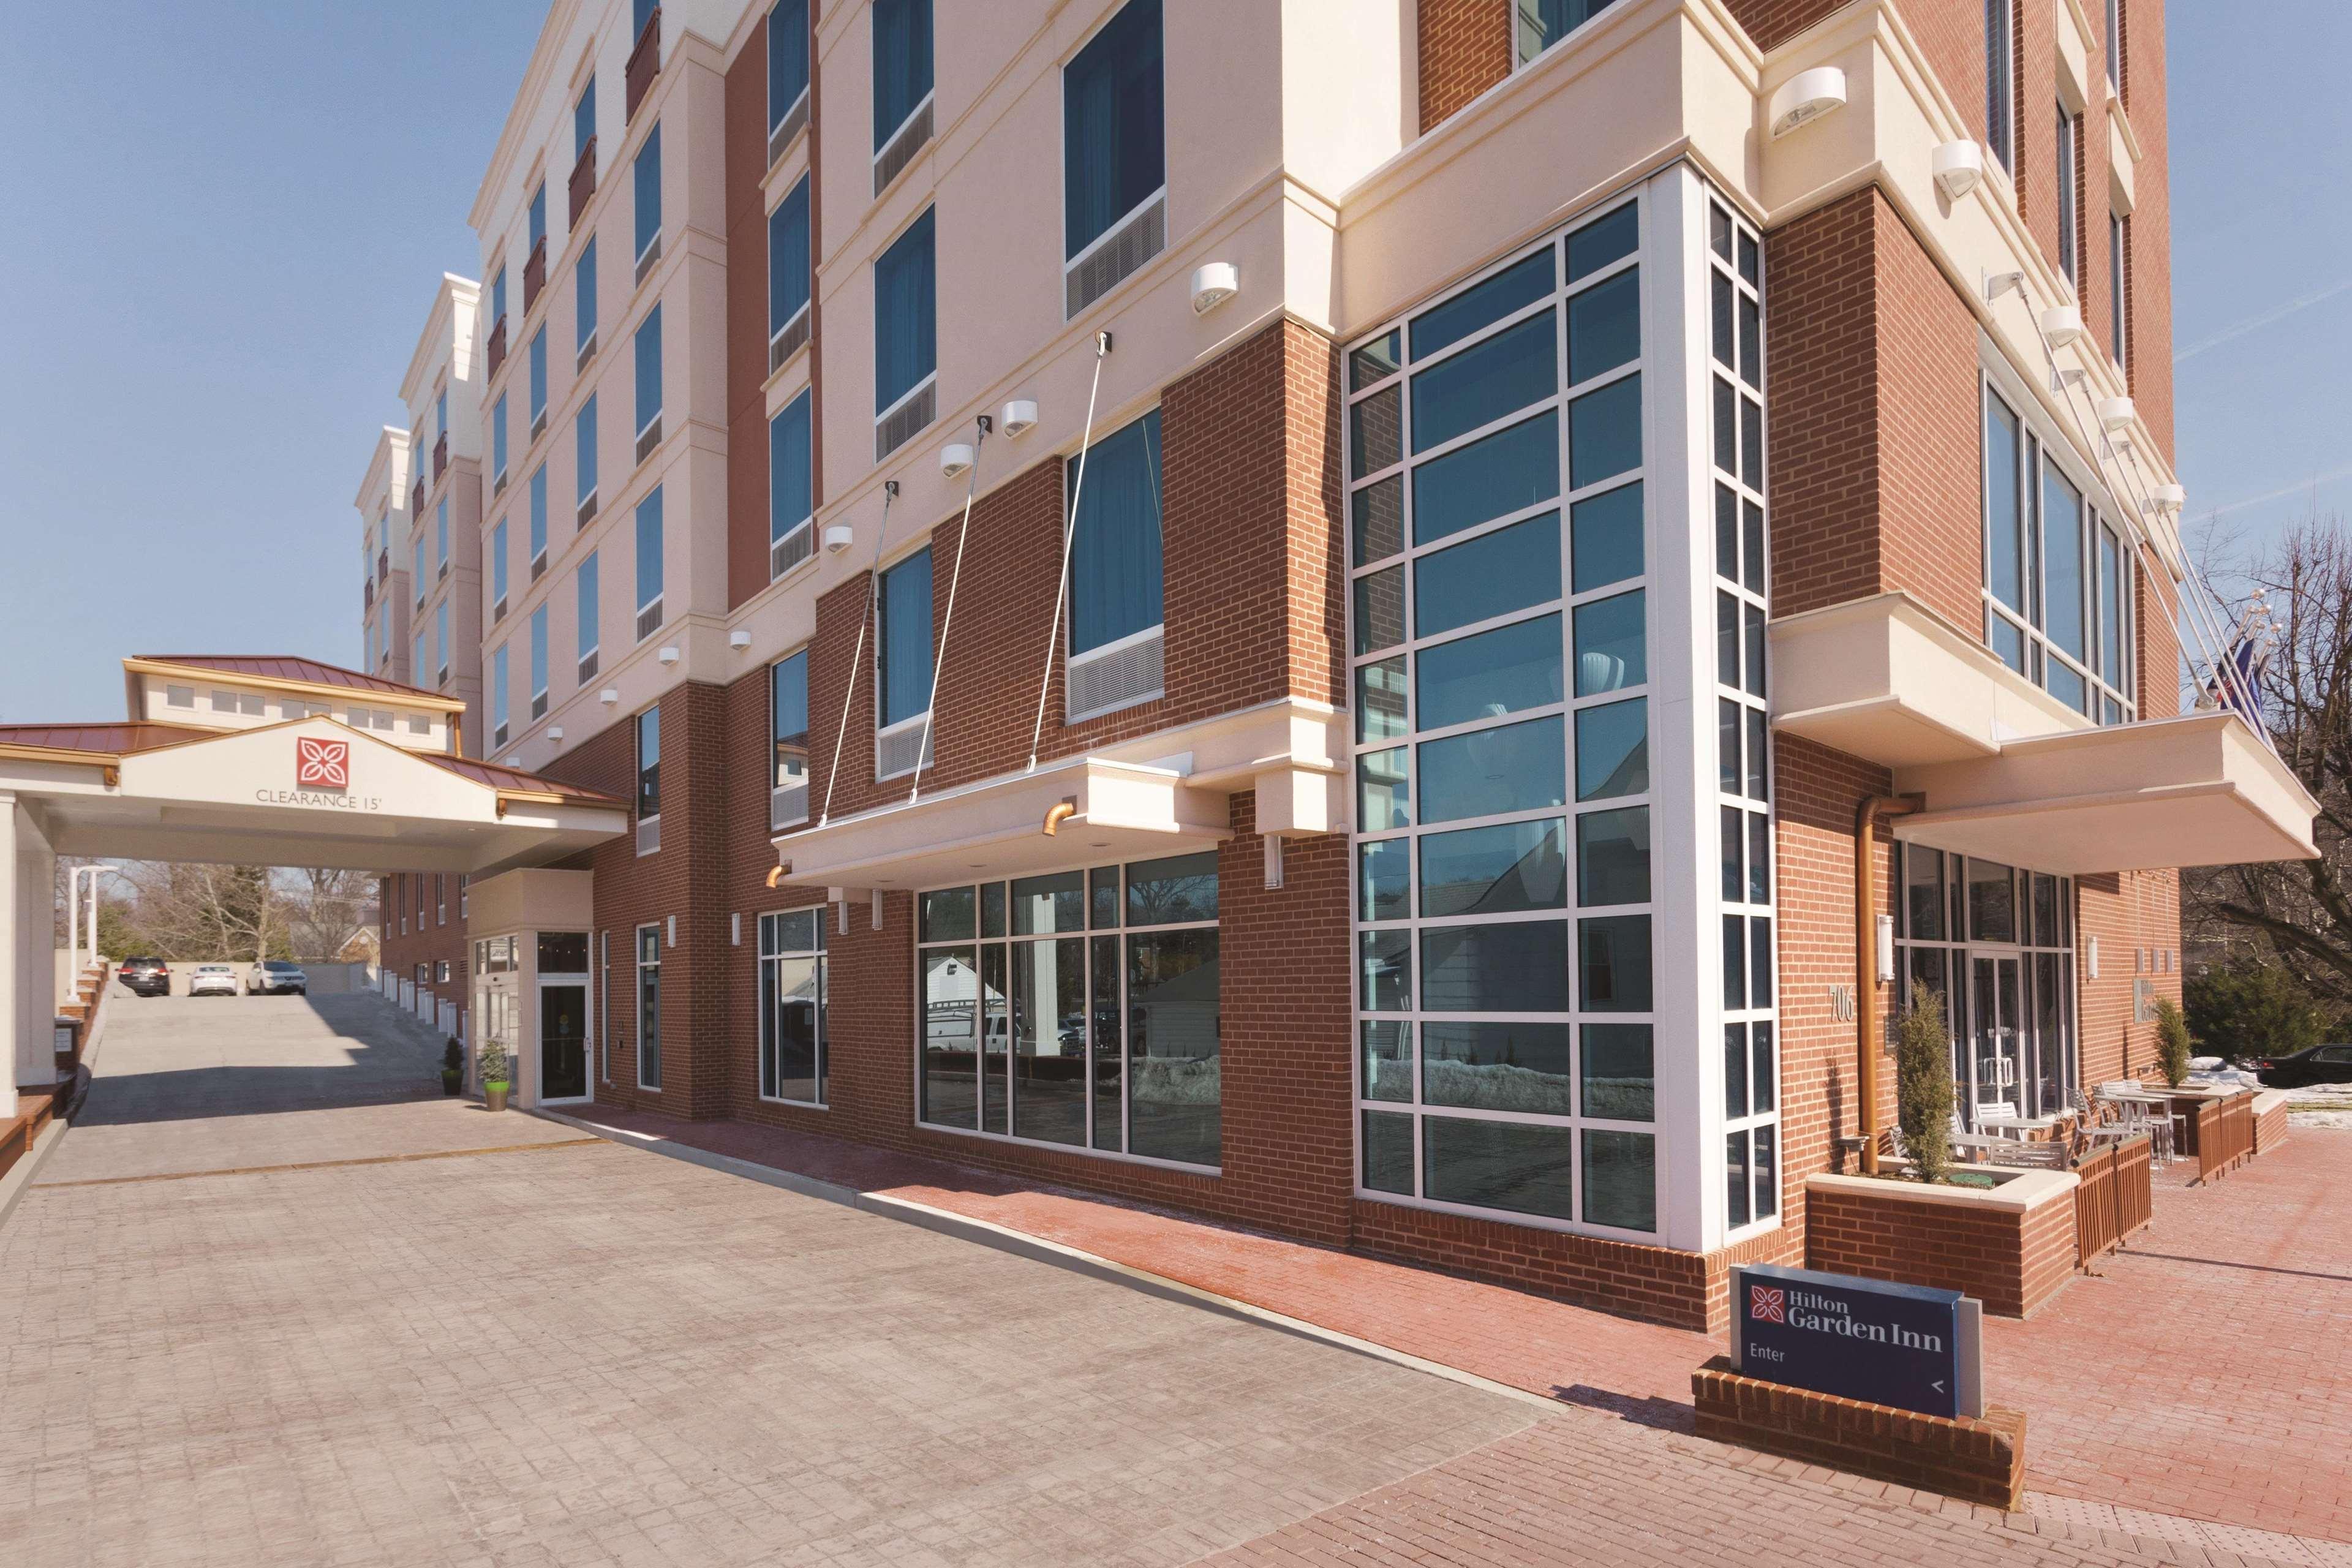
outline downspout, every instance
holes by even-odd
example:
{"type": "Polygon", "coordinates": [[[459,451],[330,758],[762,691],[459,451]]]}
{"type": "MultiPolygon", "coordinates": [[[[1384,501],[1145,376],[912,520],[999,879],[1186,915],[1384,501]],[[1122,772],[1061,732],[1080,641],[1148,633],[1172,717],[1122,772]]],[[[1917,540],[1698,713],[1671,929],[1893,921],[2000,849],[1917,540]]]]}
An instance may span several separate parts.
{"type": "Polygon", "coordinates": [[[1878,1153],[1876,1099],[1879,1021],[1876,929],[1878,916],[1874,858],[1875,832],[1881,820],[1919,812],[1926,805],[1924,795],[1874,795],[1863,797],[1856,809],[1854,845],[1857,979],[1856,994],[1857,1083],[1861,1104],[1862,1167],[1865,1174],[1878,1174],[1878,1153]]]}

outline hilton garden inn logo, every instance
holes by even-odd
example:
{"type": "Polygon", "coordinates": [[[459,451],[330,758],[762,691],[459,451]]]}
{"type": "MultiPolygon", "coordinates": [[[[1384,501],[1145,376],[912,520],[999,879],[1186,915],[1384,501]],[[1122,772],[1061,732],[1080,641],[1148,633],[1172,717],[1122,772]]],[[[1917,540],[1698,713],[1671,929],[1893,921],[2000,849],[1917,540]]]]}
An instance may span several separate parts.
{"type": "Polygon", "coordinates": [[[349,742],[341,740],[298,737],[296,784],[299,790],[341,790],[348,788],[350,780],[349,742]]]}
{"type": "Polygon", "coordinates": [[[1900,1324],[1857,1321],[1846,1301],[1793,1287],[1785,1288],[1751,1285],[1750,1310],[1755,1320],[1849,1339],[1869,1341],[1932,1352],[1942,1352],[1946,1348],[1941,1336],[1931,1332],[1908,1329],[1900,1324]]]}

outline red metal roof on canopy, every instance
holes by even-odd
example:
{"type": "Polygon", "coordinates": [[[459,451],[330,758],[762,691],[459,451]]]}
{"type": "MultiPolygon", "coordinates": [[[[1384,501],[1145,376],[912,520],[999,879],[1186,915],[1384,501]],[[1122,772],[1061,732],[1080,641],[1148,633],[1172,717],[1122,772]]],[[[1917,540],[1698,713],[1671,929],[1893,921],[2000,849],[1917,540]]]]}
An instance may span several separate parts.
{"type": "Polygon", "coordinates": [[[559,796],[568,803],[624,807],[627,803],[612,795],[498,763],[457,755],[419,751],[412,753],[422,760],[494,789],[516,793],[535,793],[559,796]]]}
{"type": "Polygon", "coordinates": [[[0,745],[121,755],[177,743],[225,731],[142,721],[112,721],[89,723],[0,724],[0,745]]]}
{"type": "Polygon", "coordinates": [[[133,656],[134,661],[171,665],[244,676],[256,679],[297,681],[374,692],[411,695],[443,704],[448,700],[446,695],[299,656],[268,655],[230,656],[223,655],[142,654],[133,656]]]}

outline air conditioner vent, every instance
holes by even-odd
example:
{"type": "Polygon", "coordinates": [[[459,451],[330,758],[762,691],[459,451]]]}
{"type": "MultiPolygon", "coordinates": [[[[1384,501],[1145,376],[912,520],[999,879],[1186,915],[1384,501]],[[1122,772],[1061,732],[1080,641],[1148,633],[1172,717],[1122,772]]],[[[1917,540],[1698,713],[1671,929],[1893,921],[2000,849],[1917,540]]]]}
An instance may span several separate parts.
{"type": "Polygon", "coordinates": [[[580,501],[575,513],[575,528],[583,527],[596,515],[598,507],[598,494],[593,490],[580,501]]]}
{"type": "Polygon", "coordinates": [[[530,564],[530,578],[534,583],[545,574],[548,563],[548,556],[543,552],[534,558],[530,564]]]}
{"type": "Polygon", "coordinates": [[[592,331],[589,337],[580,347],[575,355],[575,372],[583,369],[595,354],[598,347],[598,338],[596,333],[592,331]]]}
{"type": "Polygon", "coordinates": [[[807,123],[809,94],[805,88],[783,119],[770,134],[768,144],[768,162],[771,167],[776,163],[807,123]]]}
{"type": "Polygon", "coordinates": [[[657,234],[648,243],[646,248],[638,257],[635,266],[633,284],[641,285],[657,264],[661,256],[661,238],[657,234]]]}
{"type": "Polygon", "coordinates": [[[584,687],[597,674],[599,662],[598,650],[592,649],[579,658],[577,668],[577,682],[584,687]]]}
{"type": "Polygon", "coordinates": [[[1071,659],[1067,669],[1067,721],[1075,722],[1162,696],[1164,689],[1164,635],[1159,627],[1137,637],[1071,659]]]}
{"type": "Polygon", "coordinates": [[[662,601],[657,598],[636,612],[635,631],[636,640],[641,642],[655,634],[662,626],[662,601]]]}
{"type": "Polygon", "coordinates": [[[909,163],[932,136],[932,100],[928,96],[876,156],[874,163],[874,193],[877,197],[909,163]]]}
{"type": "Polygon", "coordinates": [[[877,424],[876,458],[878,462],[933,421],[935,414],[936,382],[926,384],[918,393],[905,400],[877,424]]]}
{"type": "Polygon", "coordinates": [[[919,720],[903,722],[903,727],[881,732],[877,738],[877,779],[885,779],[911,772],[916,768],[919,748],[923,764],[929,765],[933,759],[929,739],[929,726],[919,720]]]}
{"type": "Polygon", "coordinates": [[[804,520],[785,534],[773,542],[771,548],[771,581],[776,580],[810,557],[814,549],[814,528],[812,520],[804,520]]]}
{"type": "Polygon", "coordinates": [[[1066,279],[1066,319],[1072,319],[1160,253],[1165,245],[1165,196],[1156,198],[1130,216],[1068,270],[1066,279]]]}
{"type": "Polygon", "coordinates": [[[661,848],[660,816],[656,815],[638,820],[636,830],[636,854],[640,856],[654,854],[661,848]]]}
{"type": "Polygon", "coordinates": [[[805,302],[793,318],[771,339],[768,372],[772,374],[781,368],[808,342],[813,312],[805,302]]]}
{"type": "Polygon", "coordinates": [[[542,691],[533,696],[530,705],[531,719],[535,721],[544,717],[548,710],[549,702],[548,693],[542,691]]]}
{"type": "Polygon", "coordinates": [[[635,447],[635,461],[640,464],[646,461],[660,445],[663,433],[661,416],[657,415],[637,437],[635,447]]]}

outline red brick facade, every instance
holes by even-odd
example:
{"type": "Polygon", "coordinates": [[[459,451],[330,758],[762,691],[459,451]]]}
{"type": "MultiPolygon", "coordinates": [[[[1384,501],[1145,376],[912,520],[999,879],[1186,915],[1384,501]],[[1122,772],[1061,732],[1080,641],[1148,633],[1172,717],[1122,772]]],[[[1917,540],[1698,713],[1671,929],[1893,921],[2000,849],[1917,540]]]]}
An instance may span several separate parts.
{"type": "Polygon", "coordinates": [[[2077,1219],[2070,1192],[2063,1191],[2029,1211],[1917,1201],[1890,1184],[1885,1196],[1844,1191],[1848,1184],[1829,1184],[1836,1189],[1813,1193],[1806,1229],[1806,1264],[1812,1268],[1961,1291],[1980,1300],[1990,1314],[2027,1317],[2073,1279],[2077,1260],[2077,1219]]]}
{"type": "Polygon", "coordinates": [[[1514,44],[1512,30],[1513,0],[1420,0],[1417,9],[1419,124],[1425,134],[1487,89],[1507,79],[1511,72],[1514,44]]]}

